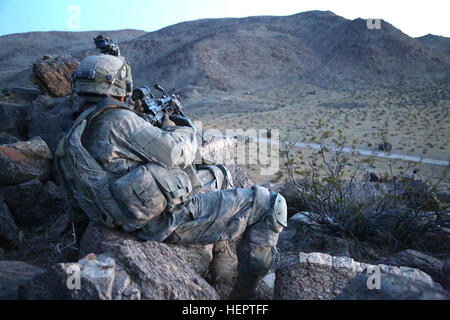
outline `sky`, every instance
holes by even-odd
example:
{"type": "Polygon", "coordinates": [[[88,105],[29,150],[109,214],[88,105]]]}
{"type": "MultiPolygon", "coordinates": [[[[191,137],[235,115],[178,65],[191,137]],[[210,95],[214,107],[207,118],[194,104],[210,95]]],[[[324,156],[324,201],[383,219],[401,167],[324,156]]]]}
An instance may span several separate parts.
{"type": "Polygon", "coordinates": [[[0,36],[8,34],[35,31],[77,31],[100,30],[138,29],[148,31],[154,31],[179,22],[207,18],[242,17],[261,15],[288,15],[311,10],[329,10],[348,19],[362,18],[367,19],[384,19],[407,34],[414,37],[422,36],[429,33],[443,36],[450,37],[450,0],[407,1],[399,0],[317,0],[309,1],[291,0],[133,0],[0,0],[0,36]]]}

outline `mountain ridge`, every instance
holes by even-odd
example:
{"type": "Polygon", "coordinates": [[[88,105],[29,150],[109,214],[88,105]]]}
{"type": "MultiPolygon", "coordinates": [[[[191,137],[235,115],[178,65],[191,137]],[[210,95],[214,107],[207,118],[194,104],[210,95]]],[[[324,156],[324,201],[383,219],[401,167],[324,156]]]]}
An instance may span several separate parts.
{"type": "MultiPolygon", "coordinates": [[[[183,91],[197,90],[201,92],[216,91],[223,92],[240,91],[244,92],[287,83],[305,83],[328,88],[416,85],[421,86],[437,82],[447,81],[450,73],[450,52],[437,48],[436,39],[412,38],[382,19],[380,30],[369,30],[364,19],[348,20],[329,11],[309,11],[287,16],[258,16],[239,18],[202,19],[178,23],[152,32],[136,30],[123,30],[108,32],[79,32],[75,33],[39,32],[39,45],[34,44],[35,33],[9,35],[0,37],[0,48],[10,43],[10,49],[0,49],[0,85],[27,85],[24,75],[31,70],[31,62],[45,54],[70,54],[80,59],[95,52],[92,38],[97,34],[101,33],[118,40],[123,53],[132,66],[135,85],[143,85],[156,80],[168,87],[175,87],[183,91]],[[32,44],[26,51],[22,49],[28,42],[32,44]]],[[[439,43],[446,43],[445,37],[439,43]]]]}

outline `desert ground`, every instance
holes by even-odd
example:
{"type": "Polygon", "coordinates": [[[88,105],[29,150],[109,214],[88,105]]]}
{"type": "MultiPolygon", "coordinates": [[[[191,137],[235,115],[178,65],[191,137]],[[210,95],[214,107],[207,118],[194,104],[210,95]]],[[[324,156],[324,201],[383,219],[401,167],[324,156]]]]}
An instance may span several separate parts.
{"type": "MultiPolygon", "coordinates": [[[[225,133],[227,129],[259,130],[264,129],[278,129],[281,141],[311,142],[325,131],[330,131],[333,135],[324,141],[328,145],[333,145],[332,139],[336,137],[339,128],[351,142],[355,138],[357,148],[377,152],[379,144],[385,139],[393,145],[391,153],[448,161],[450,157],[450,85],[446,84],[417,89],[408,89],[400,88],[394,89],[354,90],[339,91],[310,86],[297,86],[289,85],[273,89],[262,90],[255,92],[244,92],[239,95],[215,100],[206,100],[188,105],[187,112],[193,119],[202,121],[202,130],[218,129],[225,133]]],[[[399,160],[389,160],[377,158],[372,169],[376,173],[383,174],[389,170],[388,163],[392,165],[394,175],[404,173],[409,167],[408,174],[416,170],[416,176],[435,181],[442,177],[448,181],[447,167],[443,166],[399,160]]],[[[280,172],[274,175],[261,175],[258,165],[250,164],[242,165],[256,182],[261,183],[279,180],[286,176],[284,162],[280,160],[280,172]]],[[[297,150],[302,153],[303,147],[297,150]]]]}

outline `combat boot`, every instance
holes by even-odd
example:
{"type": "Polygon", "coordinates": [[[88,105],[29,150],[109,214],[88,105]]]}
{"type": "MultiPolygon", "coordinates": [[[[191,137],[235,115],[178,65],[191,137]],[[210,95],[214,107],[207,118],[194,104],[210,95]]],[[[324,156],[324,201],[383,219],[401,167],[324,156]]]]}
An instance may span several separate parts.
{"type": "Polygon", "coordinates": [[[256,294],[256,290],[260,282],[264,275],[260,275],[246,274],[239,273],[235,284],[231,293],[229,297],[230,300],[256,300],[257,298],[256,294]]]}
{"type": "Polygon", "coordinates": [[[227,241],[220,241],[215,244],[213,250],[213,258],[210,267],[211,280],[213,284],[223,283],[227,282],[228,283],[232,281],[233,277],[236,272],[237,264],[237,257],[232,251],[227,241]]]}

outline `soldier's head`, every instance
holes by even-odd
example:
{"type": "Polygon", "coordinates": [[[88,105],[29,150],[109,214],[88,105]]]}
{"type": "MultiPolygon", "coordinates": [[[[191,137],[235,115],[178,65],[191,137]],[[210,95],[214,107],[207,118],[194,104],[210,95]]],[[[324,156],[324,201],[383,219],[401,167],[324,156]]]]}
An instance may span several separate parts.
{"type": "Polygon", "coordinates": [[[130,67],[123,58],[104,54],[99,55],[95,55],[84,58],[77,69],[73,74],[73,91],[87,101],[94,102],[100,101],[106,97],[111,97],[123,101],[132,94],[133,87],[131,71],[130,67]]]}

